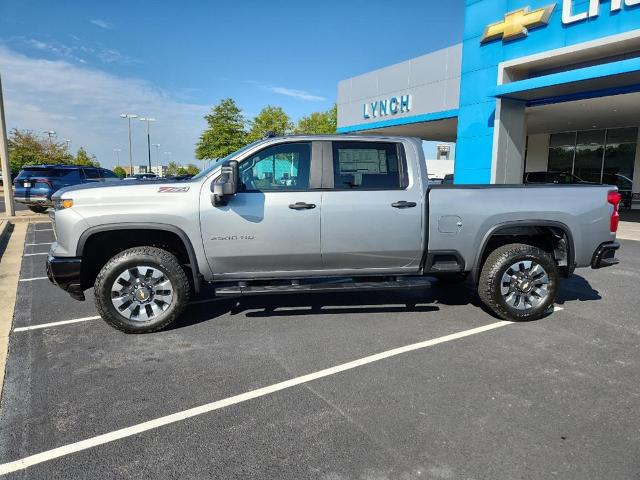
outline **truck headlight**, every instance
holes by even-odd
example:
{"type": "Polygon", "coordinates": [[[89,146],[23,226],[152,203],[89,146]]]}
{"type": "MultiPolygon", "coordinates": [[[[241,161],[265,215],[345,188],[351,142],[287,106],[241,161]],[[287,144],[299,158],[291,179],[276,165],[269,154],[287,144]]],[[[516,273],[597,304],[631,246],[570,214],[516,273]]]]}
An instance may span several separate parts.
{"type": "Polygon", "coordinates": [[[56,199],[54,202],[54,208],[56,211],[59,210],[67,209],[72,207],[74,203],[72,199],[56,199]]]}

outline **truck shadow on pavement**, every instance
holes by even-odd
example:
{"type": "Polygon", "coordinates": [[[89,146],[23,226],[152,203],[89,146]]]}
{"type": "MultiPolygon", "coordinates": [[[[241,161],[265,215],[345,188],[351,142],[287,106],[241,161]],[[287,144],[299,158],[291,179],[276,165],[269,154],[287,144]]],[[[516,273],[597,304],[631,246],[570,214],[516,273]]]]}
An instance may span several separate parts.
{"type": "Polygon", "coordinates": [[[560,290],[556,302],[558,304],[565,304],[566,302],[577,301],[583,302],[586,301],[594,301],[601,300],[602,298],[598,291],[594,289],[584,277],[574,274],[568,279],[562,279],[560,285],[560,290]]]}
{"type": "Polygon", "coordinates": [[[352,292],[338,293],[313,293],[274,295],[252,297],[226,298],[206,300],[208,292],[204,293],[205,302],[189,306],[185,313],[168,329],[176,329],[215,319],[226,314],[233,316],[244,314],[247,318],[281,317],[290,316],[355,314],[435,312],[440,310],[439,305],[480,305],[472,285],[445,285],[435,280],[431,287],[412,290],[394,290],[356,293],[352,292]]]}
{"type": "MultiPolygon", "coordinates": [[[[441,311],[439,305],[454,306],[472,305],[493,316],[480,302],[474,287],[471,283],[451,285],[434,280],[431,287],[412,290],[396,290],[355,293],[351,292],[339,293],[310,293],[231,298],[212,298],[214,293],[207,288],[199,298],[194,299],[197,303],[189,306],[185,312],[168,330],[178,329],[204,322],[214,320],[227,314],[231,316],[244,315],[248,318],[260,318],[294,316],[387,313],[399,314],[420,312],[425,313],[441,311]]],[[[562,279],[557,304],[563,305],[568,302],[577,301],[596,301],[602,298],[598,291],[592,288],[585,278],[575,274],[569,279],[562,279]]]]}

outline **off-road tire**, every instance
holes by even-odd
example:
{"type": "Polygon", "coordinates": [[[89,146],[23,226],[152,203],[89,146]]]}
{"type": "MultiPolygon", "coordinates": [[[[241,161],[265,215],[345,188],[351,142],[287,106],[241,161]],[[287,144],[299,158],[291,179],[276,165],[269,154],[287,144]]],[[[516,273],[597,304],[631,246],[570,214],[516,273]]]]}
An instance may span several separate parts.
{"type": "Polygon", "coordinates": [[[37,205],[28,205],[29,210],[30,210],[35,213],[41,214],[46,212],[48,208],[49,207],[37,205]]]}
{"type": "Polygon", "coordinates": [[[498,248],[489,254],[482,268],[478,286],[478,293],[483,304],[497,316],[502,319],[512,321],[529,321],[539,319],[547,315],[554,303],[558,292],[559,284],[559,276],[558,269],[554,260],[548,253],[534,246],[523,244],[509,244],[498,248]],[[539,305],[525,310],[519,310],[512,307],[506,302],[501,292],[501,281],[504,274],[513,264],[522,260],[529,260],[534,261],[544,268],[549,278],[548,290],[549,294],[539,305]]]}
{"type": "Polygon", "coordinates": [[[94,285],[95,304],[101,317],[113,327],[126,333],[151,333],[164,329],[174,321],[182,312],[188,303],[190,296],[190,284],[185,271],[175,256],[163,249],[152,247],[135,247],[124,251],[111,258],[99,272],[94,285]],[[148,321],[138,321],[129,319],[119,313],[111,301],[111,289],[114,282],[122,272],[129,268],[140,265],[150,266],[159,270],[170,280],[174,292],[174,296],[170,306],[165,311],[148,321]]]}

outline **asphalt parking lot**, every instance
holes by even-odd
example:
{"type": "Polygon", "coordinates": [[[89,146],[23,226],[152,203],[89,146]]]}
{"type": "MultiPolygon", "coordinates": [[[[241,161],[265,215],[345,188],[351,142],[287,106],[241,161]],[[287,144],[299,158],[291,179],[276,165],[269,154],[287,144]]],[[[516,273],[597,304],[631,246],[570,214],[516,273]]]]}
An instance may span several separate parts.
{"type": "MultiPolygon", "coordinates": [[[[4,213],[5,211],[5,201],[3,196],[2,189],[0,189],[0,213],[4,213]]],[[[17,203],[16,201],[15,205],[15,209],[16,211],[20,211],[27,210],[27,207],[23,204],[17,203]]]]}
{"type": "Polygon", "coordinates": [[[53,237],[48,223],[29,225],[22,264],[0,414],[0,472],[17,461],[41,453],[34,465],[8,473],[6,478],[160,478],[395,479],[640,478],[640,325],[640,242],[622,241],[621,265],[599,271],[583,270],[563,284],[556,313],[540,321],[516,324],[502,323],[479,308],[470,286],[446,288],[436,282],[429,290],[367,294],[323,294],[216,301],[196,299],[173,329],[150,335],[124,335],[97,319],[90,293],[86,302],[76,302],[45,280],[45,253],[53,237]],[[281,388],[257,390],[320,371],[324,373],[281,388]],[[394,351],[385,358],[370,356],[413,344],[411,351],[394,351]],[[343,369],[325,370],[360,359],[367,360],[343,369]]]}

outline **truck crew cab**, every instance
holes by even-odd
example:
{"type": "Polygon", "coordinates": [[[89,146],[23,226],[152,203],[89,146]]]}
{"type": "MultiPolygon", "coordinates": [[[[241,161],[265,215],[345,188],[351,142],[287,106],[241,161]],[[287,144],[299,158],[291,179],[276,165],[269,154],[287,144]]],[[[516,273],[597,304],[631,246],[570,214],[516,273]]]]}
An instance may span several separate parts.
{"type": "Polygon", "coordinates": [[[461,280],[469,276],[485,305],[500,318],[512,320],[538,319],[549,311],[557,294],[560,276],[569,276],[576,267],[600,268],[618,263],[615,258],[619,195],[614,187],[591,185],[429,185],[421,140],[403,137],[335,135],[271,137],[249,145],[219,161],[187,182],[126,182],[65,188],[54,196],[55,211],[52,215],[56,237],[46,262],[50,280],[81,301],[85,290],[93,286],[98,313],[112,326],[129,333],[153,332],[173,323],[204,281],[216,285],[216,296],[424,287],[427,275],[447,280],[461,280]]]}

